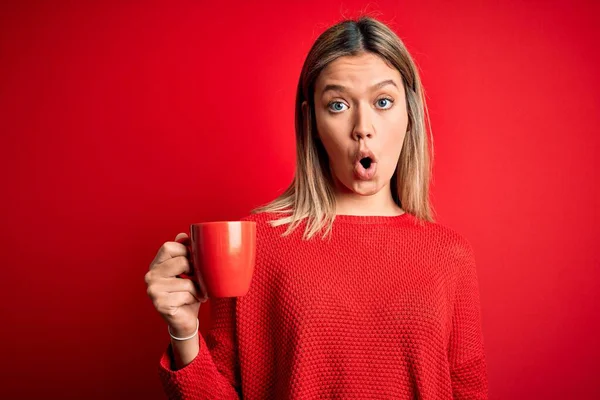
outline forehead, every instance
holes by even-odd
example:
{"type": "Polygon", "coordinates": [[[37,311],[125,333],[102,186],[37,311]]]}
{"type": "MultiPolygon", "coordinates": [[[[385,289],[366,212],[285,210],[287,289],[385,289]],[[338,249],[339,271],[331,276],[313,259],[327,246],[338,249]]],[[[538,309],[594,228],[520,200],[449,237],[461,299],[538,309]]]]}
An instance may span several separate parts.
{"type": "Polygon", "coordinates": [[[400,73],[394,68],[389,66],[380,56],[370,53],[364,53],[354,56],[344,56],[337,59],[326,66],[319,75],[315,84],[315,91],[320,93],[327,84],[334,83],[359,90],[369,87],[374,84],[387,79],[393,79],[400,89],[402,86],[402,81],[400,73]]]}

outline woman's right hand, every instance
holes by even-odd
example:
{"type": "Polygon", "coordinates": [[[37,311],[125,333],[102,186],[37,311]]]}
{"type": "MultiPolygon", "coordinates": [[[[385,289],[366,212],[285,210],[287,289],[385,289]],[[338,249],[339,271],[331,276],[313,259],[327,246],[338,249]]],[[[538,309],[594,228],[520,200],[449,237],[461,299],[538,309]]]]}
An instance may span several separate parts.
{"type": "Polygon", "coordinates": [[[172,334],[176,336],[189,336],[195,331],[200,305],[209,298],[200,296],[198,288],[193,280],[177,277],[181,274],[190,274],[190,266],[186,246],[178,241],[189,241],[188,235],[184,233],[179,233],[173,242],[166,242],[160,247],[145,276],[145,281],[147,285],[147,293],[156,309],[169,326],[172,334]]]}

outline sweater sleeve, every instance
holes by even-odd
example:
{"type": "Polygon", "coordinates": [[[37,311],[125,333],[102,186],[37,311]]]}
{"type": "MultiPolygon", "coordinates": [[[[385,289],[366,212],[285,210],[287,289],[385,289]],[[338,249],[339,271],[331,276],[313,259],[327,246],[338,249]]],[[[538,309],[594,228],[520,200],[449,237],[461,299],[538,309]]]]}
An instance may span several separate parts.
{"type": "Polygon", "coordinates": [[[473,248],[466,239],[461,238],[461,243],[454,249],[457,256],[457,278],[456,293],[452,319],[452,329],[449,340],[448,354],[450,367],[453,395],[453,399],[488,399],[488,387],[487,372],[482,329],[479,287],[473,248]]]}
{"type": "Polygon", "coordinates": [[[205,338],[199,331],[199,353],[191,363],[178,370],[172,370],[173,350],[170,343],[159,361],[159,375],[165,393],[169,399],[241,399],[241,388],[235,331],[235,303],[237,298],[231,298],[215,298],[208,300],[212,305],[212,325],[205,338]]]}

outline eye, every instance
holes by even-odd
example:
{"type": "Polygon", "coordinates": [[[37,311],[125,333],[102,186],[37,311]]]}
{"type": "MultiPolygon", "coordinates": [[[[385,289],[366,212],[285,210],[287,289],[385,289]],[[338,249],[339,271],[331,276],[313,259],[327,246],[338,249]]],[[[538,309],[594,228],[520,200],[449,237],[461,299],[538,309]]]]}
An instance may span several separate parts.
{"type": "Polygon", "coordinates": [[[330,103],[329,103],[328,107],[330,111],[331,111],[334,113],[339,113],[342,111],[344,111],[343,107],[346,106],[344,103],[338,101],[334,101],[330,103]]]}
{"type": "Polygon", "coordinates": [[[392,107],[394,101],[390,98],[380,98],[382,99],[378,99],[376,103],[384,109],[388,109],[392,107]]]}

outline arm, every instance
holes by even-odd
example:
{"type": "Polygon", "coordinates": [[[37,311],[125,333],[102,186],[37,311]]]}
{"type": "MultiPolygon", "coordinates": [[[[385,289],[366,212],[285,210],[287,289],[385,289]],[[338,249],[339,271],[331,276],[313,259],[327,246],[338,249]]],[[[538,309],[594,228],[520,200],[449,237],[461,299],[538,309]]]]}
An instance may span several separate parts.
{"type": "Polygon", "coordinates": [[[161,357],[159,365],[159,374],[165,393],[169,399],[241,399],[241,384],[239,376],[239,369],[235,328],[235,307],[237,298],[214,298],[209,300],[211,307],[213,323],[205,338],[200,332],[196,338],[173,345],[173,340],[161,357]]]}
{"type": "Polygon", "coordinates": [[[466,239],[462,238],[454,250],[457,262],[457,275],[456,292],[452,322],[452,331],[449,339],[448,354],[454,399],[488,399],[488,385],[486,363],[482,330],[481,317],[480,295],[473,248],[466,239]]]}

